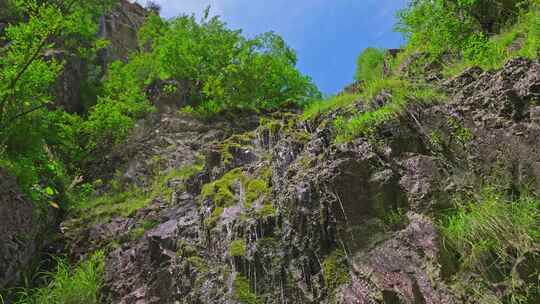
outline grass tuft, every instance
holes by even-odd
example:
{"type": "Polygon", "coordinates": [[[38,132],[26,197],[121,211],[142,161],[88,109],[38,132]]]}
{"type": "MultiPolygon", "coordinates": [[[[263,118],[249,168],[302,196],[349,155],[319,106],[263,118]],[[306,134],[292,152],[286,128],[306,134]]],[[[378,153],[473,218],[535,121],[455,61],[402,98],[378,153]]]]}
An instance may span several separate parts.
{"type": "Polygon", "coordinates": [[[340,95],[333,96],[327,99],[316,101],[309,104],[304,110],[302,117],[303,120],[313,119],[318,116],[336,109],[345,107],[349,105],[358,100],[361,96],[358,94],[344,94],[340,95]]]}
{"type": "Polygon", "coordinates": [[[520,198],[510,199],[492,186],[483,190],[478,200],[457,203],[455,212],[445,217],[441,222],[440,229],[444,243],[444,249],[448,255],[457,257],[459,270],[476,273],[488,287],[494,284],[502,284],[508,287],[507,293],[508,303],[516,303],[509,298],[518,298],[527,299],[526,303],[539,299],[540,259],[540,249],[538,245],[540,241],[540,199],[524,194],[520,198]]]}
{"type": "Polygon", "coordinates": [[[386,122],[401,115],[408,104],[412,102],[421,103],[429,103],[438,102],[443,99],[443,95],[430,86],[417,84],[412,84],[406,81],[393,79],[385,79],[383,80],[375,81],[367,85],[364,94],[366,100],[372,100],[383,90],[388,92],[391,97],[389,102],[376,110],[362,112],[349,119],[339,117],[333,122],[337,132],[336,141],[337,143],[347,142],[363,135],[368,135],[374,132],[377,127],[386,122]]]}
{"type": "Polygon", "coordinates": [[[75,269],[71,269],[67,262],[62,259],[58,259],[58,265],[56,271],[46,274],[50,279],[50,284],[44,287],[25,291],[19,293],[19,298],[14,304],[96,304],[100,303],[99,294],[103,281],[104,263],[105,256],[103,252],[98,251],[86,261],[78,265],[75,269]]]}

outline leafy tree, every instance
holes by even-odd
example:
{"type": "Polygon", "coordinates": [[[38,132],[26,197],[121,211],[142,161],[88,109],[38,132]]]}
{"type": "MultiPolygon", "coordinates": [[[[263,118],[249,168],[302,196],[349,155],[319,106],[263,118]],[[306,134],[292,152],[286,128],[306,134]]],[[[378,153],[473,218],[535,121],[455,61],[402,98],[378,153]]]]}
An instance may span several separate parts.
{"type": "Polygon", "coordinates": [[[113,2],[96,0],[84,1],[64,1],[8,0],[9,14],[23,17],[17,22],[12,22],[1,35],[0,41],[9,41],[0,51],[0,165],[18,175],[24,188],[36,200],[44,194],[43,189],[48,188],[47,183],[56,183],[59,188],[62,181],[54,179],[65,177],[65,169],[59,157],[77,157],[76,133],[80,118],[55,109],[52,89],[64,64],[59,53],[64,52],[83,57],[92,53],[96,49],[97,17],[113,2]]]}
{"type": "Polygon", "coordinates": [[[121,76],[120,68],[109,75],[109,80],[126,78],[128,82],[138,84],[133,88],[143,93],[145,87],[158,80],[175,80],[185,84],[190,105],[195,107],[199,113],[209,116],[227,108],[244,108],[265,109],[274,108],[291,101],[301,104],[306,102],[319,93],[308,77],[302,75],[295,67],[297,60],[295,52],[285,44],[282,38],[273,33],[266,33],[251,39],[245,38],[240,31],[230,29],[217,17],[209,18],[208,14],[198,22],[194,16],[181,16],[169,21],[164,21],[157,16],[150,16],[139,33],[141,50],[131,56],[130,61],[124,68],[133,71],[128,75],[121,76]]]}

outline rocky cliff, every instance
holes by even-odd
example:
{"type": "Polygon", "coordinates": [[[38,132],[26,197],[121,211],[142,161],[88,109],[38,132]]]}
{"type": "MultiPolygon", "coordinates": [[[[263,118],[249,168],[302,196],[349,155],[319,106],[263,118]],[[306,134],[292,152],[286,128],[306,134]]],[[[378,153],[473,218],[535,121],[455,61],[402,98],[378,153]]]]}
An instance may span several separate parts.
{"type": "MultiPolygon", "coordinates": [[[[540,153],[537,142],[540,137],[540,105],[537,100],[540,89],[540,64],[524,59],[515,59],[495,73],[472,69],[437,85],[446,91],[448,101],[442,104],[422,105],[412,103],[400,117],[379,127],[372,138],[361,137],[347,144],[334,144],[331,120],[343,109],[306,121],[296,113],[275,113],[271,115],[239,114],[245,125],[234,125],[227,121],[207,123],[186,115],[163,114],[139,129],[126,146],[112,155],[124,188],[142,187],[152,194],[144,207],[127,214],[102,206],[79,218],[64,223],[67,238],[73,243],[71,254],[75,259],[97,248],[112,248],[107,258],[105,296],[109,303],[468,303],[473,297],[455,284],[456,269],[446,262],[435,214],[450,205],[454,197],[470,193],[491,179],[510,181],[508,191],[532,183],[534,189],[540,189],[540,153]],[[96,222],[96,214],[107,215],[96,222]],[[156,189],[156,180],[163,185],[156,189]]],[[[504,297],[505,288],[495,285],[482,291],[484,296],[504,297]]],[[[461,284],[475,284],[475,278],[463,275],[461,284]]],[[[354,107],[363,108],[366,102],[359,99],[354,107]]],[[[136,200],[128,196],[120,205],[136,200]]]]}
{"type": "MultiPolygon", "coordinates": [[[[106,257],[101,302],[126,304],[191,303],[305,303],[388,304],[513,303],[515,294],[539,287],[540,247],[520,232],[500,236],[513,245],[527,243],[525,253],[506,263],[512,280],[502,274],[484,276],[470,265],[462,265],[463,256],[449,249],[442,232],[443,216],[459,199],[476,200],[484,187],[495,184],[504,195],[515,199],[523,195],[540,195],[540,63],[525,58],[515,58],[493,72],[471,67],[455,77],[444,79],[441,65],[421,67],[427,74],[416,76],[414,64],[423,55],[419,52],[406,58],[394,76],[416,81],[420,78],[442,92],[443,100],[409,101],[400,112],[346,143],[338,140],[337,118],[375,112],[399,98],[385,89],[368,101],[360,96],[349,105],[308,117],[297,107],[268,111],[225,112],[222,118],[202,119],[191,111],[177,109],[186,104],[189,95],[181,89],[188,86],[178,80],[155,81],[146,88],[146,96],[159,110],[139,121],[127,140],[96,160],[86,174],[94,195],[57,222],[60,217],[55,212],[38,210],[19,188],[15,179],[0,171],[0,290],[18,283],[48,240],[49,228],[55,226],[66,247],[66,256],[74,265],[101,249],[106,257]]],[[[138,48],[136,33],[147,13],[140,5],[124,1],[100,20],[100,36],[112,42],[93,64],[104,66],[114,60],[126,60],[129,52],[138,48]]],[[[57,104],[70,112],[81,112],[80,85],[89,64],[60,50],[46,54],[67,61],[56,90],[57,104]]],[[[402,52],[392,49],[385,57],[382,73],[388,76],[393,58],[402,52]]],[[[361,93],[365,84],[361,80],[345,89],[345,93],[361,93]]],[[[527,294],[530,303],[540,302],[540,290],[527,294]]],[[[482,267],[490,268],[497,256],[482,260],[482,267]]],[[[483,248],[465,248],[472,256],[483,248]]],[[[503,253],[514,255],[511,245],[503,253]]],[[[7,20],[0,17],[0,31],[7,20]]],[[[540,225],[539,217],[530,222],[540,225]]]]}

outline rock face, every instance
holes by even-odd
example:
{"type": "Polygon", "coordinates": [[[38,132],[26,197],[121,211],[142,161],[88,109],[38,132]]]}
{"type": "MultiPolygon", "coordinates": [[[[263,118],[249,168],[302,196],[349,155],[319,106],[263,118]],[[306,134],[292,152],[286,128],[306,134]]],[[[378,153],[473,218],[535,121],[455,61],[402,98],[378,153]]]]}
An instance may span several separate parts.
{"type": "MultiPolygon", "coordinates": [[[[100,18],[99,38],[108,40],[110,44],[105,50],[101,51],[96,62],[101,67],[102,74],[106,69],[111,62],[117,60],[127,60],[129,53],[138,48],[137,31],[143,23],[148,13],[143,7],[136,3],[132,3],[126,0],[121,0],[110,12],[100,18]]],[[[64,69],[60,76],[54,89],[55,105],[64,108],[67,112],[74,113],[83,113],[85,109],[81,95],[81,85],[87,76],[89,65],[96,63],[87,62],[80,58],[62,50],[57,50],[46,55],[49,57],[65,62],[64,69]]],[[[0,19],[0,33],[2,29],[2,24],[0,19]]]]}
{"type": "Polygon", "coordinates": [[[121,0],[113,10],[100,19],[100,28],[99,37],[110,41],[110,45],[102,59],[106,64],[115,60],[127,60],[129,53],[139,48],[137,37],[138,28],[143,24],[148,13],[144,8],[137,3],[133,3],[127,0],[121,0]]]}
{"type": "Polygon", "coordinates": [[[144,188],[152,184],[152,158],[165,170],[188,167],[204,156],[204,168],[186,177],[167,180],[165,195],[159,195],[146,206],[127,217],[118,216],[99,224],[65,223],[72,226],[73,256],[79,256],[113,240],[119,244],[108,254],[105,297],[111,303],[470,303],[448,280],[453,271],[441,260],[441,241],[431,213],[449,204],[452,197],[484,182],[495,169],[517,187],[532,181],[540,189],[540,154],[537,143],[540,133],[539,118],[540,64],[517,58],[495,73],[472,69],[442,84],[449,96],[448,103],[425,106],[411,105],[401,117],[380,127],[372,139],[362,138],[340,145],[332,143],[332,112],[311,121],[303,121],[295,113],[274,114],[272,118],[241,117],[235,121],[253,122],[238,127],[225,122],[210,124],[176,114],[164,114],[138,132],[116,156],[111,156],[111,164],[121,164],[122,182],[144,188]],[[157,223],[135,238],[129,236],[145,219],[157,223]],[[429,134],[439,133],[435,141],[429,134]]]}
{"type": "Polygon", "coordinates": [[[0,290],[3,290],[20,282],[23,274],[39,255],[43,241],[47,236],[46,233],[48,225],[52,223],[54,219],[51,214],[46,214],[39,216],[34,204],[26,198],[19,188],[16,180],[4,172],[0,170],[0,290]]]}

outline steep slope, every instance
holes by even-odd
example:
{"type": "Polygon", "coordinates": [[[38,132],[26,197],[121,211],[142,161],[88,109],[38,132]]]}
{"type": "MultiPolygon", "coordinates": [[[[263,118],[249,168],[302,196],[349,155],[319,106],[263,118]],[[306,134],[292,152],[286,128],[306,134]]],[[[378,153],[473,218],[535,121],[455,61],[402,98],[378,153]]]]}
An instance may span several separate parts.
{"type": "MultiPolygon", "coordinates": [[[[306,122],[296,113],[276,113],[268,117],[246,116],[241,120],[254,122],[236,130],[226,123],[210,125],[184,115],[165,115],[131,140],[120,154],[124,161],[119,176],[126,190],[132,185],[146,186],[153,195],[141,209],[128,213],[100,210],[100,205],[85,212],[89,221],[71,220],[64,225],[69,237],[75,239],[72,254],[77,256],[108,244],[112,246],[107,258],[105,296],[112,303],[474,303],[476,296],[458,286],[468,284],[479,286],[483,298],[490,296],[501,299],[512,289],[501,282],[488,283],[458,270],[447,257],[438,227],[437,214],[450,207],[455,197],[477,193],[474,189],[492,181],[514,190],[530,182],[536,190],[540,184],[540,153],[536,144],[540,134],[538,101],[540,65],[526,59],[514,59],[500,71],[490,72],[472,69],[443,83],[449,102],[432,105],[410,103],[403,115],[378,127],[372,136],[358,138],[346,144],[335,144],[331,121],[335,115],[346,115],[340,109],[306,122]],[[105,213],[112,219],[88,226],[98,215],[102,221],[105,213]],[[159,188],[151,181],[157,167],[159,188]]],[[[538,263],[534,250],[522,263],[538,263]]],[[[123,204],[138,201],[128,195],[123,204]]],[[[358,100],[354,107],[363,108],[364,100],[358,100]]]]}
{"type": "MultiPolygon", "coordinates": [[[[269,303],[540,303],[540,148],[540,64],[533,59],[538,46],[536,2],[527,2],[530,12],[520,12],[522,1],[496,1],[514,9],[504,18],[517,24],[499,37],[487,37],[503,23],[495,20],[500,11],[483,10],[476,1],[418,1],[402,17],[407,33],[416,36],[406,50],[370,50],[359,57],[357,82],[329,100],[316,102],[318,94],[310,79],[296,70],[296,55],[277,34],[267,33],[250,41],[215,18],[180,17],[169,22],[151,14],[137,38],[137,32],[148,12],[138,5],[123,1],[99,21],[99,37],[111,40],[109,47],[93,55],[91,65],[80,58],[68,58],[55,87],[56,104],[26,122],[61,129],[57,134],[44,132],[26,147],[13,143],[0,145],[0,164],[18,174],[31,172],[35,181],[24,184],[0,170],[0,303],[20,297],[19,303],[269,303]],[[51,238],[65,243],[65,260],[58,260],[57,275],[34,278],[30,267],[51,238]],[[86,68],[95,70],[103,95],[94,92],[91,111],[84,117],[68,113],[84,111],[80,91],[86,68]],[[418,20],[439,23],[463,42],[432,31],[418,20]],[[6,289],[23,281],[37,282],[39,288],[6,289]],[[469,18],[467,23],[455,25],[456,17],[469,18]],[[424,41],[440,42],[415,50],[424,41]],[[448,69],[465,70],[450,77],[448,69]],[[71,166],[71,177],[61,166],[71,166]],[[28,154],[18,158],[18,149],[28,154]]],[[[50,48],[40,63],[62,61],[65,51],[50,48]]],[[[62,8],[44,5],[40,9],[61,15],[62,8]]],[[[0,17],[0,34],[11,18],[0,17]]],[[[13,130],[24,134],[27,130],[17,125],[13,130]]],[[[17,105],[17,98],[2,90],[17,105]]]]}

